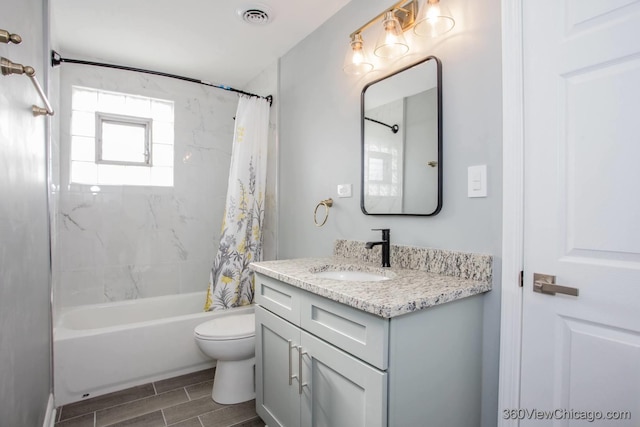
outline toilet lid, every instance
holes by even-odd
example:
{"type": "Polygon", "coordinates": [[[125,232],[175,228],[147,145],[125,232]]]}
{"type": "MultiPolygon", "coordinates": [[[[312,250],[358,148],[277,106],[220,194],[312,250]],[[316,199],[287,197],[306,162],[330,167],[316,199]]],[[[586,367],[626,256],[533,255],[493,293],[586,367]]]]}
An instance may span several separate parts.
{"type": "Polygon", "coordinates": [[[219,340],[229,340],[249,337],[255,335],[255,313],[249,313],[251,314],[229,315],[220,317],[203,323],[197,326],[194,331],[196,336],[204,339],[219,340]]]}

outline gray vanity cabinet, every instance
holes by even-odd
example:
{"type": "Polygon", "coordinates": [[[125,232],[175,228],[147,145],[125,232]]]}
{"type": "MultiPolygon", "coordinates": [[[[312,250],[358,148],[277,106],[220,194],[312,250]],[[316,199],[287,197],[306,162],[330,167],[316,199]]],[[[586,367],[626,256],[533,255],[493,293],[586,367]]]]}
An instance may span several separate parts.
{"type": "Polygon", "coordinates": [[[269,427],[323,427],[386,427],[387,373],[373,367],[350,354],[301,329],[300,313],[315,312],[309,320],[318,319],[329,327],[337,327],[339,331],[351,322],[343,314],[333,313],[324,308],[316,307],[308,300],[305,292],[265,277],[258,277],[257,283],[261,290],[261,297],[257,298],[256,317],[256,394],[257,412],[269,427]],[[342,328],[334,323],[335,319],[343,324],[342,328]],[[268,309],[279,311],[283,318],[268,309]]]}
{"type": "Polygon", "coordinates": [[[331,345],[303,331],[261,307],[256,307],[256,319],[258,327],[257,340],[260,346],[260,356],[256,358],[257,389],[261,391],[257,397],[258,412],[267,425],[275,427],[319,426],[332,427],[386,427],[386,414],[382,413],[386,400],[386,373],[377,370],[331,345]],[[293,378],[290,385],[288,378],[293,378]]]}
{"type": "Polygon", "coordinates": [[[256,273],[256,411],[269,427],[411,427],[418,426],[474,427],[480,424],[480,379],[482,306],[480,297],[471,297],[392,318],[383,318],[331,300],[263,275],[256,273]]]}

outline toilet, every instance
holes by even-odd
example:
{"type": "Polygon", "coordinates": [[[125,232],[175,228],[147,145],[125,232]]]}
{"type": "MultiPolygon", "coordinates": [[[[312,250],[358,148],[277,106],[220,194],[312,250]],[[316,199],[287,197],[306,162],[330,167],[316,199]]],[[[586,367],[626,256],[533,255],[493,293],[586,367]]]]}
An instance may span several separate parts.
{"type": "Polygon", "coordinates": [[[194,330],[194,335],[197,345],[203,353],[217,361],[212,392],[212,398],[215,402],[223,404],[235,404],[255,399],[254,367],[255,363],[255,316],[253,311],[239,314],[224,315],[196,326],[194,330]]]}

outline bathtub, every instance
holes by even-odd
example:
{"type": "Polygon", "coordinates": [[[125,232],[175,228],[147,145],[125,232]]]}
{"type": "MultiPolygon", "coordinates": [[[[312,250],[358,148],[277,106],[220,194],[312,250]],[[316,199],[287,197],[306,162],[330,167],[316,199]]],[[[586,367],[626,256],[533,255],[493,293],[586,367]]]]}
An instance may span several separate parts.
{"type": "Polygon", "coordinates": [[[193,336],[193,331],[196,325],[219,316],[253,311],[253,306],[213,312],[202,312],[206,293],[192,293],[82,306],[62,309],[54,326],[54,393],[56,406],[62,405],[138,385],[213,367],[216,363],[204,355],[198,348],[193,336]]]}

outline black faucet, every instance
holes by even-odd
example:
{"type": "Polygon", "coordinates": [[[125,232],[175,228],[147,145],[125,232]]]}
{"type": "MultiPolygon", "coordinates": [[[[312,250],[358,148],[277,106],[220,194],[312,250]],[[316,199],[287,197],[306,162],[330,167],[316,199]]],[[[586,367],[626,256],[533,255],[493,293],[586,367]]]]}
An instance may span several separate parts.
{"type": "Polygon", "coordinates": [[[382,245],[382,251],[381,249],[382,257],[382,267],[390,267],[390,229],[371,229],[374,231],[382,231],[382,241],[372,242],[366,242],[365,246],[367,249],[371,249],[377,245],[382,245]]]}

